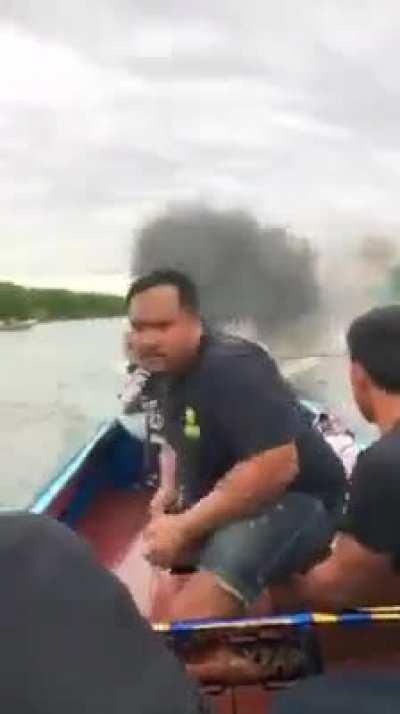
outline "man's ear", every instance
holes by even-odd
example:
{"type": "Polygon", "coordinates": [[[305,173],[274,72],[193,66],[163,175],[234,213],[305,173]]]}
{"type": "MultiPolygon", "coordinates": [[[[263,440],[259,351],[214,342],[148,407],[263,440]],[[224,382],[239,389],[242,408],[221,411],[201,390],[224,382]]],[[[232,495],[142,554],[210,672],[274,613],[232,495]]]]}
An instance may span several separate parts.
{"type": "Polygon", "coordinates": [[[354,391],[364,390],[370,386],[370,378],[367,372],[363,366],[359,362],[355,361],[351,361],[350,366],[350,380],[354,391]]]}

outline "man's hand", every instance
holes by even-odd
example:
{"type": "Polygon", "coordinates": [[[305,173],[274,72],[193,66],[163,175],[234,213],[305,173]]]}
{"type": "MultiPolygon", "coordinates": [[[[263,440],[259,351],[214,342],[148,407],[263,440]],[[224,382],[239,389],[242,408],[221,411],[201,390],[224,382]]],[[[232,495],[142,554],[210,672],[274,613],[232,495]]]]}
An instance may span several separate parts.
{"type": "Polygon", "coordinates": [[[151,501],[149,506],[152,519],[165,513],[169,510],[173,510],[177,503],[178,497],[177,490],[160,487],[156,492],[151,501]]]}
{"type": "Polygon", "coordinates": [[[147,560],[153,565],[165,568],[171,567],[179,562],[188,547],[188,540],[185,526],[185,522],[182,515],[160,515],[152,519],[144,533],[144,541],[145,543],[144,554],[147,560]]]}

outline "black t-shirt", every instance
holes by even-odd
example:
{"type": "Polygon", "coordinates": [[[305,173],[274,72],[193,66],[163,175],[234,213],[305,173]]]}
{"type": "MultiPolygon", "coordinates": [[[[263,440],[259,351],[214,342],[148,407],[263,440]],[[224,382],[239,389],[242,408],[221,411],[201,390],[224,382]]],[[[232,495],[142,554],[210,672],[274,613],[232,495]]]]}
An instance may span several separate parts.
{"type": "Polygon", "coordinates": [[[178,477],[182,487],[184,504],[193,503],[210,491],[218,480],[237,463],[264,451],[295,441],[298,447],[300,462],[300,471],[291,489],[316,495],[330,508],[337,508],[343,497],[345,486],[345,476],[342,464],[318,432],[310,428],[296,407],[293,397],[283,380],[274,361],[264,349],[254,343],[227,335],[207,335],[203,338],[198,358],[188,373],[171,383],[166,405],[166,437],[177,452],[178,477]]]}
{"type": "Polygon", "coordinates": [[[361,543],[372,550],[390,554],[398,563],[400,556],[400,423],[362,453],[359,457],[352,476],[352,487],[348,509],[343,525],[342,530],[351,534],[361,543]]]}
{"type": "Polygon", "coordinates": [[[131,363],[128,370],[131,377],[126,390],[124,404],[124,414],[129,415],[141,413],[145,416],[145,425],[146,435],[144,443],[142,471],[144,477],[152,479],[159,472],[159,457],[160,445],[164,439],[164,403],[168,387],[169,380],[165,374],[161,373],[152,374],[131,363]]]}

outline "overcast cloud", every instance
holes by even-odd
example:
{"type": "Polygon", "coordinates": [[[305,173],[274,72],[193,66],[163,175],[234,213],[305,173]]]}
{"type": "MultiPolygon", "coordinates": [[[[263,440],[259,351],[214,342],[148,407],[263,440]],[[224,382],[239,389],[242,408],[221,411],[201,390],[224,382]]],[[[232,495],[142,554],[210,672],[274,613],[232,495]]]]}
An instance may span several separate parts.
{"type": "Polygon", "coordinates": [[[181,0],[176,2],[143,0],[0,0],[0,273],[36,282],[82,284],[90,274],[93,286],[114,286],[127,267],[132,230],[172,200],[203,200],[222,207],[236,205],[251,209],[260,219],[282,223],[309,236],[321,246],[332,246],[368,230],[400,235],[400,137],[400,6],[397,0],[280,0],[279,4],[260,0],[181,0]]]}

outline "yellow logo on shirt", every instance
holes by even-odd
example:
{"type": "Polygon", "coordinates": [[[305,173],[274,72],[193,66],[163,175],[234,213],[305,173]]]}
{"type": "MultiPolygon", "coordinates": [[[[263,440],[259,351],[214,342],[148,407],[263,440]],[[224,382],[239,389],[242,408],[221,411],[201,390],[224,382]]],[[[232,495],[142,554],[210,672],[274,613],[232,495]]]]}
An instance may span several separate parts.
{"type": "Polygon", "coordinates": [[[197,422],[197,416],[195,410],[191,407],[186,407],[185,411],[184,426],[184,433],[187,438],[191,439],[196,440],[200,438],[200,427],[197,422]]]}

